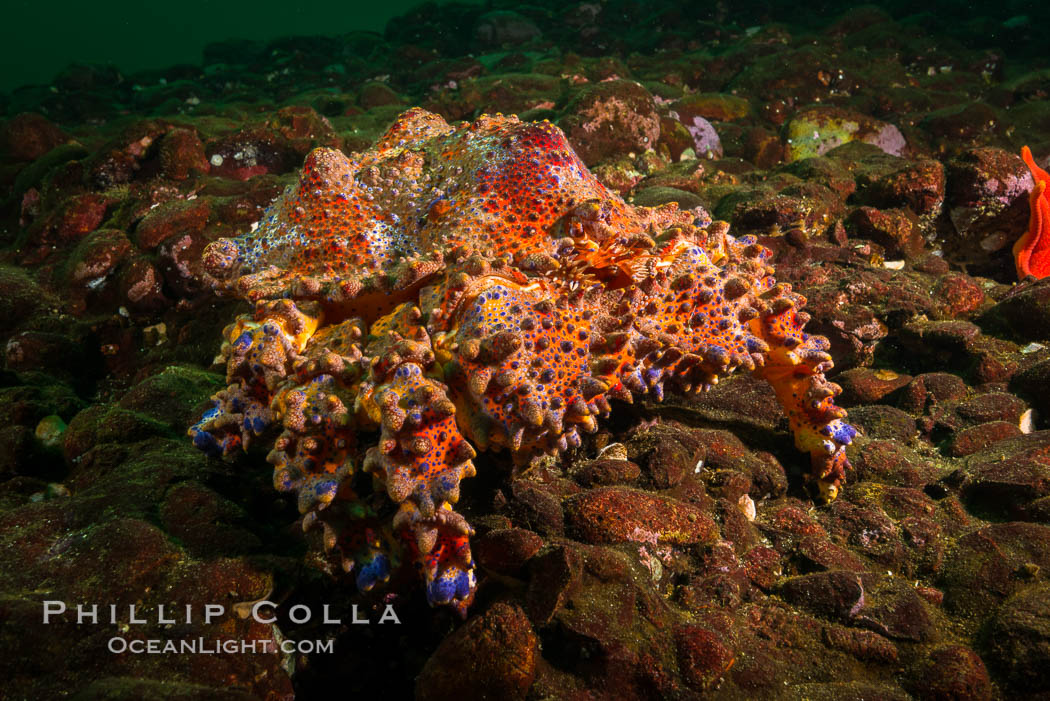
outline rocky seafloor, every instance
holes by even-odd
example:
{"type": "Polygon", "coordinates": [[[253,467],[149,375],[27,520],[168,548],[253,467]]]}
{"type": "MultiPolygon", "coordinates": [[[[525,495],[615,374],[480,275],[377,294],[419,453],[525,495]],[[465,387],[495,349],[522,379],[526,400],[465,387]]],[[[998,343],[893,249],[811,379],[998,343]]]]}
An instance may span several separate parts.
{"type": "Polygon", "coordinates": [[[1014,699],[1050,697],[1050,281],[1017,281],[1009,248],[1027,227],[1032,178],[1017,153],[1026,143],[1044,167],[1050,154],[1050,59],[1030,48],[1039,36],[1032,17],[945,22],[941,12],[897,16],[869,5],[806,26],[664,3],[539,3],[523,7],[426,6],[392,23],[386,34],[213,44],[203,64],[127,76],[104,66],[72,66],[51,84],[0,97],[0,341],[0,666],[2,698],[140,699],[314,698],[333,692],[426,698],[1014,699]],[[222,327],[247,305],[216,298],[202,282],[199,254],[208,242],[248,230],[315,146],[363,150],[404,110],[416,104],[456,121],[495,111],[556,122],[602,182],[636,204],[699,206],[774,250],[776,275],[807,297],[811,330],[830,337],[842,404],[861,434],[848,452],[853,468],[838,500],[818,506],[804,488],[805,457],[796,452],[771,390],[746,376],[733,377],[698,399],[614,406],[612,417],[577,450],[512,479],[505,455],[482,453],[457,507],[471,520],[481,585],[467,621],[426,605],[421,586],[363,594],[317,568],[292,499],[276,493],[261,449],[227,461],[205,458],[183,434],[224,379],[213,361],[222,327]],[[127,639],[333,641],[332,652],[198,655],[111,653],[106,645],[117,634],[127,639]],[[101,605],[100,624],[40,620],[45,600],[101,605]],[[230,614],[212,621],[157,622],[159,606],[222,604],[230,614]],[[263,597],[278,604],[274,625],[240,615],[263,597]],[[377,624],[385,603],[395,606],[401,625],[377,624]],[[146,613],[147,624],[127,624],[129,604],[146,613]],[[289,617],[300,603],[315,614],[304,624],[289,617]],[[350,624],[353,605],[371,625],[350,624]],[[343,623],[321,621],[323,604],[343,623]]]}

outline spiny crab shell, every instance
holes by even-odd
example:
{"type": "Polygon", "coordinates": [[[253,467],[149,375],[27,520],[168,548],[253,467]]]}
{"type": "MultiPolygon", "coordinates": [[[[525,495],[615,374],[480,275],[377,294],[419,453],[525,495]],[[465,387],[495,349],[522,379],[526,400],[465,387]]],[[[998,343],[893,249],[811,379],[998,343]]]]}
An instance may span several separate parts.
{"type": "Polygon", "coordinates": [[[616,401],[646,395],[660,399],[666,387],[685,392],[701,391],[741,366],[770,382],[787,416],[798,448],[812,454],[812,476],[826,497],[834,498],[848,465],[843,448],[856,434],[832,399],[841,390],[823,377],[832,364],[826,339],[804,333],[803,299],[773,278],[769,251],[749,238],[734,239],[725,224],[673,205],[632,208],[601,185],[576,156],[558,127],[495,114],[454,126],[419,108],[405,112],[370,150],[349,155],[321,148],[308,155],[299,180],[271,205],[257,228],[241,237],[216,241],[204,252],[204,265],[219,290],[255,303],[255,310],[226,327],[221,352],[228,384],[189,433],[200,449],[221,456],[257,440],[274,441],[269,457],[277,490],[296,492],[306,528],[320,526],[329,562],[353,573],[363,591],[386,579],[399,561],[412,562],[425,578],[428,600],[465,612],[477,588],[467,522],[455,509],[461,479],[473,475],[475,450],[508,449],[517,464],[574,447],[616,401]],[[363,446],[361,438],[379,429],[378,443],[363,446]]]}

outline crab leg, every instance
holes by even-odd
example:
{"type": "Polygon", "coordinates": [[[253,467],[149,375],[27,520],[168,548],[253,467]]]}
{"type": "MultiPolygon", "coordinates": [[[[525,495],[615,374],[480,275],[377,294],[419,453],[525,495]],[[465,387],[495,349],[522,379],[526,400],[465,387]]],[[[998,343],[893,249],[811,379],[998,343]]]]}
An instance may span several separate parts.
{"type": "Polygon", "coordinates": [[[312,310],[302,311],[291,301],[282,300],[274,302],[259,302],[253,315],[242,315],[223,331],[224,340],[218,358],[225,362],[227,388],[212,397],[213,405],[188,432],[197,447],[214,456],[228,455],[242,445],[247,448],[253,437],[260,435],[270,427],[274,419],[269,407],[271,398],[293,370],[295,364],[320,322],[320,313],[312,310]]]}
{"type": "Polygon", "coordinates": [[[253,315],[243,315],[226,328],[220,357],[226,361],[228,386],[213,397],[213,406],[189,432],[197,446],[214,455],[227,455],[276,425],[282,429],[266,459],[274,466],[274,485],[280,491],[296,491],[299,511],[304,514],[304,531],[323,525],[325,550],[339,556],[341,569],[348,572],[356,566],[358,587],[365,591],[389,576],[391,558],[382,545],[374,519],[349,486],[358,458],[355,439],[355,419],[349,410],[358,382],[362,322],[354,319],[316,331],[322,318],[319,312],[282,300],[259,303],[253,315]]]}
{"type": "Polygon", "coordinates": [[[802,331],[809,316],[796,310],[806,302],[786,285],[774,285],[765,261],[770,252],[747,238],[725,240],[704,250],[685,237],[671,236],[648,264],[646,277],[622,292],[613,314],[605,316],[592,341],[593,367],[598,378],[610,386],[610,396],[625,399],[645,393],[662,400],[666,381],[685,391],[704,390],[741,366],[770,382],[787,417],[798,448],[812,455],[812,475],[823,497],[833,500],[849,466],[844,451],[857,432],[843,420],[845,411],[835,406],[832,398],[842,391],[823,377],[832,366],[827,340],[802,331]],[[715,267],[709,253],[726,259],[715,267]]]}
{"type": "Polygon", "coordinates": [[[756,375],[765,379],[771,384],[786,415],[798,449],[810,453],[812,464],[811,478],[815,481],[820,497],[833,501],[846,477],[845,472],[849,464],[844,448],[856,437],[856,429],[844,421],[846,411],[835,405],[833,398],[842,392],[841,387],[826,380],[824,373],[833,367],[831,356],[826,351],[830,344],[825,337],[806,334],[801,330],[809,316],[797,310],[805,301],[800,295],[793,294],[778,298],[760,318],[751,322],[755,330],[770,346],[763,366],[756,369],[756,375]]]}
{"type": "Polygon", "coordinates": [[[464,615],[475,594],[476,580],[468,541],[473,529],[452,507],[459,499],[459,481],[476,473],[472,462],[475,452],[457,429],[454,404],[448,398],[445,385],[427,373],[435,365],[429,337],[419,323],[420,311],[411,304],[403,304],[374,325],[366,351],[370,366],[370,377],[362,386],[358,400],[359,408],[381,427],[379,446],[368,449],[363,466],[382,482],[390,498],[400,506],[393,525],[406,543],[426,581],[428,601],[433,605],[449,605],[464,615]]]}
{"type": "Polygon", "coordinates": [[[448,358],[446,374],[460,396],[461,426],[482,450],[492,446],[507,447],[519,465],[538,454],[560,452],[580,444],[580,433],[596,431],[598,414],[608,412],[609,406],[602,393],[609,387],[592,377],[588,365],[592,310],[555,304],[556,296],[542,283],[523,284],[495,275],[478,280],[464,296],[449,331],[440,336],[439,355],[448,358]]]}

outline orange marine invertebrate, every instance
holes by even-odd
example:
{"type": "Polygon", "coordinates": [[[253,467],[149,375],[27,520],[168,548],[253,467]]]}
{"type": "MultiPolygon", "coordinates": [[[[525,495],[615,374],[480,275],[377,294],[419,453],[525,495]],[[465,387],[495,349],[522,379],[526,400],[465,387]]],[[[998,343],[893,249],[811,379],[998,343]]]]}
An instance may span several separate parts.
{"type": "Polygon", "coordinates": [[[1030,217],[1027,232],[1014,244],[1013,251],[1018,278],[1022,280],[1031,275],[1040,279],[1050,275],[1050,193],[1047,188],[1050,184],[1050,175],[1036,164],[1029,148],[1024,146],[1021,152],[1022,157],[1032,174],[1035,183],[1030,195],[1030,217]]]}
{"type": "Polygon", "coordinates": [[[773,279],[768,250],[748,238],[735,239],[699,212],[629,206],[594,179],[555,126],[496,115],[454,126],[421,109],[405,112],[370,151],[348,155],[321,148],[308,155],[299,180],[273,204],[257,228],[241,237],[216,241],[204,252],[204,264],[220,290],[254,302],[256,310],[226,327],[222,349],[228,384],[190,434],[201,449],[224,455],[253,440],[274,440],[269,457],[277,489],[296,492],[305,527],[322,527],[329,556],[367,589],[388,577],[400,550],[421,570],[429,601],[466,611],[476,588],[467,521],[454,510],[462,478],[474,475],[475,450],[508,450],[517,464],[576,447],[618,400],[704,390],[740,366],[770,381],[787,415],[798,447],[812,455],[812,479],[833,498],[848,465],[843,448],[856,434],[832,399],[841,390],[823,377],[832,364],[826,339],[804,333],[803,298],[773,279]],[[398,507],[389,524],[379,514],[390,500],[398,507]]]}

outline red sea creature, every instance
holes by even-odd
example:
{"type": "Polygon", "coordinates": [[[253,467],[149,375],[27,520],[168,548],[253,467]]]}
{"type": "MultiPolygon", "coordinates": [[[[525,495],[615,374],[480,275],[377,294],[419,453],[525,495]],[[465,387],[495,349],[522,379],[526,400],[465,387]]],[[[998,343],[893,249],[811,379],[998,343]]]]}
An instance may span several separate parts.
{"type": "Polygon", "coordinates": [[[1021,152],[1022,157],[1032,174],[1035,183],[1030,195],[1030,215],[1028,231],[1014,244],[1013,251],[1018,277],[1021,281],[1030,275],[1040,279],[1050,275],[1050,191],[1050,175],[1036,164],[1028,147],[1024,146],[1021,152]]]}
{"type": "Polygon", "coordinates": [[[308,155],[298,183],[276,200],[253,232],[209,245],[203,260],[218,289],[254,303],[256,309],[225,328],[222,349],[229,384],[190,433],[196,445],[212,454],[226,454],[255,440],[274,441],[269,457],[277,489],[297,492],[305,528],[321,527],[330,563],[352,573],[365,591],[387,578],[399,559],[412,561],[426,581],[428,601],[466,611],[477,587],[466,519],[454,510],[462,478],[474,475],[475,450],[508,450],[517,465],[578,446],[616,402],[647,394],[660,400],[666,388],[688,393],[706,389],[739,366],[769,380],[789,420],[798,448],[812,455],[812,479],[833,499],[848,467],[844,449],[856,433],[832,399],[841,390],[823,377],[832,364],[826,338],[805,334],[804,298],[773,279],[769,251],[749,238],[734,239],[726,226],[671,204],[656,208],[630,207],[593,178],[555,126],[496,115],[451,127],[439,116],[415,108],[402,115],[372,149],[348,156],[323,147],[308,155]]]}

